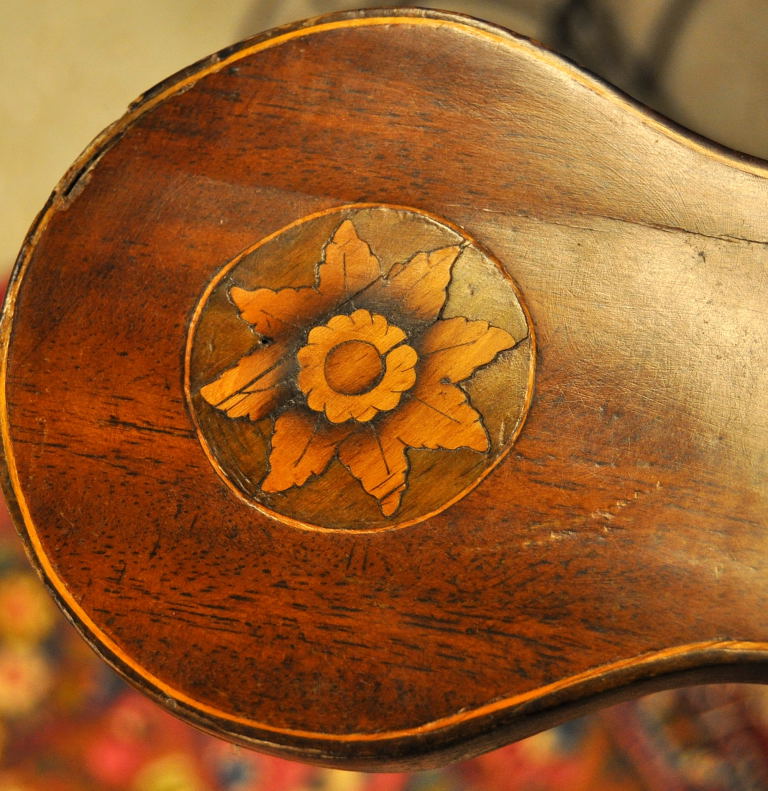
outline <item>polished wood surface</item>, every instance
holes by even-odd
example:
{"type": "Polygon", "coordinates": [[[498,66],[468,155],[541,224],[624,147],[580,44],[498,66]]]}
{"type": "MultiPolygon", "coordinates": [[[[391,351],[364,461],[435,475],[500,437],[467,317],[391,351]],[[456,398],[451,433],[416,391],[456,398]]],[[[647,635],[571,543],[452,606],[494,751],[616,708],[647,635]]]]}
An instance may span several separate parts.
{"type": "Polygon", "coordinates": [[[3,320],[2,421],[7,493],[34,560],[63,608],[105,659],[169,709],[199,726],[260,749],[322,763],[370,768],[427,765],[501,744],[623,695],[698,679],[768,678],[768,169],[675,129],[552,54],[489,25],[437,12],[394,10],[344,14],[260,36],[202,62],[148,92],[83,154],[52,195],[25,242],[8,295],[3,320]],[[465,415],[458,436],[418,417],[419,400],[442,390],[441,403],[465,415]],[[394,299],[339,306],[346,277],[361,277],[382,293],[409,283],[394,299]],[[283,289],[301,321],[295,335],[264,319],[283,289]],[[478,358],[453,356],[450,337],[475,349],[478,358]],[[380,462],[394,477],[381,478],[373,440],[385,438],[380,462]],[[436,350],[446,364],[435,374],[425,362],[436,350]],[[275,377],[262,366],[264,354],[277,354],[275,377]],[[334,267],[345,245],[356,265],[334,267]],[[394,216],[408,229],[381,231],[394,216]]]}
{"type": "Polygon", "coordinates": [[[503,268],[457,230],[423,213],[401,207],[353,205],[314,214],[275,233],[217,272],[193,314],[187,345],[185,392],[201,443],[216,470],[237,495],[267,513],[308,528],[363,530],[398,528],[422,520],[451,505],[481,481],[510,450],[531,402],[535,356],[533,331],[515,287],[503,268]],[[480,289],[494,298],[477,298],[480,289]]]}

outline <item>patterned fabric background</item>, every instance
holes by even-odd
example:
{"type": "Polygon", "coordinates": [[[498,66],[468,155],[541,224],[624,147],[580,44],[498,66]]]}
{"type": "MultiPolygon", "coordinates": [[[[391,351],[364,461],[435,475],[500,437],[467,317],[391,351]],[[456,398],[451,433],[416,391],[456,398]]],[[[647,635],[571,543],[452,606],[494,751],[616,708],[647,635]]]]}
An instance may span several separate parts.
{"type": "Polygon", "coordinates": [[[0,513],[0,791],[361,791],[762,791],[768,788],[768,688],[735,685],[702,687],[653,695],[632,703],[622,704],[444,770],[407,774],[368,774],[320,769],[244,751],[186,726],[122,682],[84,643],[52,603],[27,561],[5,508],[0,513]]]}

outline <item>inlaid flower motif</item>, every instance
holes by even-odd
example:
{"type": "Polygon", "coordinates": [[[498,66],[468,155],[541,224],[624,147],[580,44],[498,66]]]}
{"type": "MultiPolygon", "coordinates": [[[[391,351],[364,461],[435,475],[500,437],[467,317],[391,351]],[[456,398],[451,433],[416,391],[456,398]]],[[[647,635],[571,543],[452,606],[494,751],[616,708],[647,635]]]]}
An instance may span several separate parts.
{"type": "Polygon", "coordinates": [[[402,329],[388,323],[386,318],[360,308],[351,314],[334,316],[324,325],[314,327],[308,335],[307,344],[298,351],[297,358],[300,366],[298,384],[310,409],[324,413],[329,422],[338,423],[350,420],[361,422],[371,421],[378,413],[395,409],[404,393],[415,384],[417,355],[413,348],[406,343],[406,335],[402,329]]]}
{"type": "Polygon", "coordinates": [[[463,447],[484,454],[491,448],[483,419],[459,384],[518,342],[506,331],[481,320],[442,316],[454,264],[463,250],[460,244],[418,253],[386,270],[348,218],[340,224],[325,246],[313,286],[247,290],[235,285],[228,295],[259,340],[254,349],[198,391],[205,401],[231,418],[255,421],[274,416],[267,473],[260,485],[264,492],[283,492],[325,472],[336,457],[369,495],[375,497],[384,516],[395,515],[408,484],[408,448],[452,451],[463,447]]]}

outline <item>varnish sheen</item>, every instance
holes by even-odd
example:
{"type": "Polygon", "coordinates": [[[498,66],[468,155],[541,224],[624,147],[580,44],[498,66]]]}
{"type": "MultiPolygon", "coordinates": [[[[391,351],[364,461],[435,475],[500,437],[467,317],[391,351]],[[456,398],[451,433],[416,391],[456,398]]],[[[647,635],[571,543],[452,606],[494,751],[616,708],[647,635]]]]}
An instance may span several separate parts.
{"type": "Polygon", "coordinates": [[[683,132],[552,53],[492,25],[441,12],[392,9],[340,14],[262,34],[196,64],[146,93],[87,149],[52,194],[25,241],[7,297],[3,321],[1,422],[7,494],[33,560],[59,604],[104,659],[168,709],[200,727],[247,746],[307,761],[368,769],[427,766],[490,749],[621,697],[699,680],[765,680],[768,645],[768,336],[768,168],[683,132]]]}

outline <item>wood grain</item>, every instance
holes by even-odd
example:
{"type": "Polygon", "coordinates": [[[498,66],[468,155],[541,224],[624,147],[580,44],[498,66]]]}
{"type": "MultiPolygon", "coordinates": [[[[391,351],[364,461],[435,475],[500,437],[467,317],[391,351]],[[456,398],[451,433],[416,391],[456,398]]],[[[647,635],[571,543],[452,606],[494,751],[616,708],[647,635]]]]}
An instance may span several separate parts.
{"type": "MultiPolygon", "coordinates": [[[[427,765],[498,745],[620,696],[695,679],[765,679],[768,653],[768,331],[768,168],[679,131],[555,56],[492,26],[433,11],[349,13],[267,34],[213,56],[148,92],[74,164],[35,223],[20,255],[3,314],[2,422],[7,492],[35,563],[64,609],[105,659],[168,708],[201,727],[260,749],[322,763],[371,768],[427,765]],[[218,474],[200,444],[184,390],[186,343],[195,312],[213,278],[247,249],[303,218],[360,203],[411,207],[462,229],[518,283],[539,343],[535,392],[524,427],[511,451],[475,488],[435,515],[391,531],[308,530],[246,504],[218,474]]],[[[474,288],[485,311],[505,311],[505,292],[465,282],[467,304],[474,288]]]]}
{"type": "Polygon", "coordinates": [[[338,207],[302,218],[255,244],[215,273],[192,315],[185,359],[185,393],[201,444],[215,469],[235,494],[266,513],[309,529],[392,529],[416,523],[451,505],[478,484],[507,454],[520,431],[531,400],[535,362],[534,332],[516,287],[500,264],[460,230],[424,213],[402,207],[360,204],[338,207]],[[359,361],[349,358],[350,344],[364,345],[376,357],[359,393],[342,392],[337,362],[358,389],[359,361]]]}

